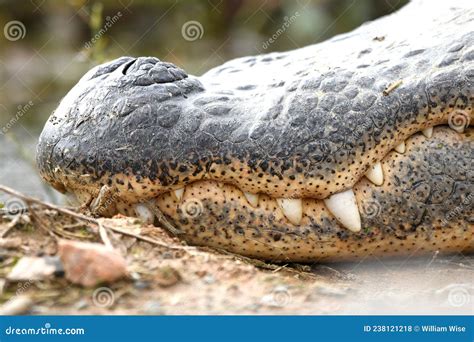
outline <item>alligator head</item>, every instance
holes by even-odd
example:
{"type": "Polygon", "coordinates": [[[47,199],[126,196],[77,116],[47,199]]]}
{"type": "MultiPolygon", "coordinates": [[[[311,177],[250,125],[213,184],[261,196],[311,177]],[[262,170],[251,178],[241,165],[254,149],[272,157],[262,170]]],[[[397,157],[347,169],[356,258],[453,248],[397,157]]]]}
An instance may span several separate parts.
{"type": "Polygon", "coordinates": [[[431,250],[453,251],[472,250],[474,246],[473,210],[474,174],[473,130],[468,125],[473,116],[474,90],[474,10],[460,3],[449,4],[426,2],[414,2],[398,12],[325,42],[293,51],[241,58],[227,62],[199,77],[191,76],[176,66],[152,57],[124,57],[96,67],[87,73],[62,101],[45,126],[38,145],[37,161],[42,177],[60,191],[76,194],[81,202],[93,205],[98,213],[107,216],[117,213],[141,217],[151,223],[157,211],[169,221],[182,238],[192,243],[223,248],[246,255],[279,260],[335,260],[377,255],[412,254],[431,250]]]}

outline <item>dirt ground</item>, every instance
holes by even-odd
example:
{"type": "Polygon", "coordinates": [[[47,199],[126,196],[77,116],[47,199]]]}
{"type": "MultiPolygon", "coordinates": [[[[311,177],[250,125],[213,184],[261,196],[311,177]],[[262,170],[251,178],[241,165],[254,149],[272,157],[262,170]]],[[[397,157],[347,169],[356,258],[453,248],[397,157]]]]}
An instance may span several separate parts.
{"type": "Polygon", "coordinates": [[[350,263],[324,264],[270,264],[206,248],[187,246],[160,228],[142,225],[137,219],[121,217],[101,220],[104,225],[150,239],[152,243],[122,234],[109,232],[112,244],[127,259],[129,275],[123,280],[91,288],[84,288],[70,283],[61,271],[42,281],[10,281],[5,278],[23,255],[34,256],[56,255],[58,238],[101,242],[94,225],[73,220],[48,209],[42,225],[33,222],[26,213],[14,226],[9,217],[0,221],[1,246],[0,251],[0,280],[2,309],[16,301],[21,302],[17,314],[135,314],[158,315],[195,314],[428,314],[474,314],[474,256],[460,255],[441,256],[436,253],[425,258],[372,259],[350,263]]]}

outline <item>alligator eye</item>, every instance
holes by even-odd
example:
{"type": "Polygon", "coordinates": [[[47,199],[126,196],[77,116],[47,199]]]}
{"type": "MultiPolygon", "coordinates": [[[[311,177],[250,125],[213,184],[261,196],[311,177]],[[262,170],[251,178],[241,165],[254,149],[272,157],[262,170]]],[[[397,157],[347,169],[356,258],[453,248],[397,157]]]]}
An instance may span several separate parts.
{"type": "Polygon", "coordinates": [[[125,75],[126,75],[128,70],[136,61],[136,59],[133,60],[125,64],[124,68],[122,70],[122,74],[125,75]]]}

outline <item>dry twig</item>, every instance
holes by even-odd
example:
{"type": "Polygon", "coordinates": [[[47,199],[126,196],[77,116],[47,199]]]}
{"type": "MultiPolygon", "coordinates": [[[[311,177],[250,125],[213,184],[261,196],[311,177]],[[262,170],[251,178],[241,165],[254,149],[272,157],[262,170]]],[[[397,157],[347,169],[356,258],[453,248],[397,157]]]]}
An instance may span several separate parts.
{"type": "MultiPolygon", "coordinates": [[[[30,212],[33,216],[34,214],[31,209],[31,204],[36,204],[72,217],[98,226],[99,234],[104,244],[110,247],[112,245],[108,236],[106,230],[110,230],[117,233],[135,238],[163,248],[178,250],[186,250],[185,246],[171,246],[160,242],[154,239],[120,229],[116,227],[104,225],[100,220],[94,218],[74,211],[68,208],[61,207],[26,195],[3,185],[0,185],[0,191],[21,199],[29,206],[30,212]]],[[[37,222],[45,224],[37,215],[33,217],[37,222]]],[[[52,232],[47,229],[50,233],[52,232]]]]}

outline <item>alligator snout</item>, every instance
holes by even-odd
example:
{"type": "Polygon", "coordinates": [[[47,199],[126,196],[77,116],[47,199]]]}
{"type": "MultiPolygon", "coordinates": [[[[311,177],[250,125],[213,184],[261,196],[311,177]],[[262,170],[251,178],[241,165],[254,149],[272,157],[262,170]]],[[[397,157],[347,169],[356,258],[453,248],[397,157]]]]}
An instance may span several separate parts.
{"type": "Polygon", "coordinates": [[[422,3],[412,3],[397,13],[364,26],[344,36],[298,50],[236,59],[212,70],[200,77],[193,76],[176,66],[153,57],[123,57],[97,67],[88,72],[63,100],[46,125],[39,141],[37,159],[41,176],[59,190],[76,194],[82,203],[93,203],[99,214],[107,216],[121,213],[152,222],[156,209],[181,232],[181,237],[192,243],[224,248],[241,254],[278,260],[331,260],[361,258],[367,255],[400,255],[439,250],[448,252],[472,250],[474,246],[472,194],[474,190],[473,164],[474,156],[472,127],[474,95],[474,29],[465,8],[438,4],[411,30],[397,30],[407,17],[419,13],[422,3]],[[382,41],[372,39],[382,31],[386,38],[382,41]]]}

